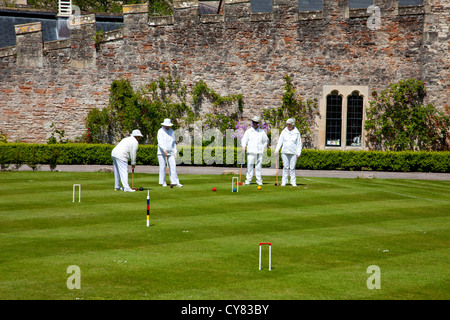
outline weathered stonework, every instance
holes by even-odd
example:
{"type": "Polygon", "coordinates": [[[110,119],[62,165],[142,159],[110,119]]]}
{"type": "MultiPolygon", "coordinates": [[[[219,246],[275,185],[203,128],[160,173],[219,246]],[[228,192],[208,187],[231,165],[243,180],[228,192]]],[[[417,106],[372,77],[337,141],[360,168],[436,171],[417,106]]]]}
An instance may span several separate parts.
{"type": "Polygon", "coordinates": [[[224,14],[199,16],[198,1],[174,1],[174,15],[165,17],[149,17],[147,7],[143,5],[124,6],[124,27],[121,31],[107,32],[96,50],[95,36],[95,17],[86,15],[73,31],[70,40],[42,43],[42,33],[37,25],[29,29],[25,26],[17,26],[17,46],[0,49],[0,128],[10,141],[45,142],[51,131],[50,126],[53,122],[57,128],[65,130],[67,138],[73,139],[84,132],[84,120],[90,108],[103,108],[109,103],[109,89],[112,81],[121,77],[130,79],[134,87],[138,88],[169,73],[187,85],[202,79],[220,95],[244,94],[244,117],[249,117],[265,109],[281,105],[285,74],[290,74],[298,93],[309,99],[317,98],[321,107],[322,118],[316,120],[315,147],[324,148],[323,125],[324,99],[333,89],[344,95],[355,90],[364,94],[364,107],[369,106],[370,92],[382,90],[390,83],[409,78],[417,78],[427,82],[428,101],[443,109],[448,105],[450,88],[448,44],[449,36],[450,2],[446,0],[424,0],[424,6],[399,7],[396,0],[375,0],[374,4],[381,8],[381,29],[371,31],[366,25],[370,15],[367,10],[349,9],[348,0],[323,0],[323,11],[298,12],[298,0],[273,0],[273,13],[253,14],[249,0],[224,0],[224,14]]]}
{"type": "Polygon", "coordinates": [[[42,29],[40,23],[29,23],[31,24],[26,24],[15,26],[16,37],[17,43],[16,47],[16,51],[18,58],[17,62],[18,66],[23,67],[42,67],[43,63],[43,52],[42,29]]]}
{"type": "Polygon", "coordinates": [[[72,50],[71,51],[71,61],[70,66],[74,68],[85,68],[94,69],[96,66],[96,53],[94,36],[96,31],[95,22],[95,15],[92,14],[83,16],[79,19],[75,19],[70,23],[71,29],[71,36],[70,41],[72,50]]]}

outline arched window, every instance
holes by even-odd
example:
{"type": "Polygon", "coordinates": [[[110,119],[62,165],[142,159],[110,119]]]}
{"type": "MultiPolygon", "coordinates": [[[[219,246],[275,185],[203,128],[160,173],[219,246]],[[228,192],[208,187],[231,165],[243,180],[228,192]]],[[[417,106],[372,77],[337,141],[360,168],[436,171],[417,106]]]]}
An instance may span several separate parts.
{"type": "Polygon", "coordinates": [[[333,91],[327,96],[326,117],[326,146],[341,146],[341,139],[342,117],[342,98],[337,91],[333,91]]]}
{"type": "Polygon", "coordinates": [[[369,95],[369,87],[357,85],[339,85],[332,84],[323,86],[322,96],[319,102],[319,108],[320,116],[318,120],[318,149],[360,150],[365,148],[365,132],[364,128],[365,116],[365,111],[368,103],[367,98],[369,95]]]}
{"type": "Polygon", "coordinates": [[[354,146],[361,147],[362,130],[363,110],[363,98],[358,91],[354,91],[347,99],[347,113],[346,142],[346,146],[354,146]]]}

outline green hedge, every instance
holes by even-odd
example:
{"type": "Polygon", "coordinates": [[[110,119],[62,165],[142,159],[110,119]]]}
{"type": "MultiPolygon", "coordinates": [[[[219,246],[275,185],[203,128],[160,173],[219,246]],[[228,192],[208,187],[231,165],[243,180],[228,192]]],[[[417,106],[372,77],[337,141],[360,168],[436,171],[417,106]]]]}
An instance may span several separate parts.
{"type": "Polygon", "coordinates": [[[446,173],[450,172],[450,152],[428,152],[424,151],[416,152],[409,151],[395,152],[367,151],[342,151],[304,150],[301,157],[297,160],[297,168],[303,169],[322,170],[353,170],[358,171],[362,170],[385,171],[410,172],[437,172],[446,173]]]}
{"type": "Polygon", "coordinates": [[[30,162],[35,162],[41,164],[50,164],[53,159],[57,158],[57,164],[112,164],[111,153],[113,146],[109,145],[79,144],[38,144],[16,143],[8,143],[4,144],[0,144],[0,164],[15,164],[19,163],[26,164],[30,162]]]}
{"type": "MultiPolygon", "coordinates": [[[[297,169],[322,170],[362,170],[385,171],[418,172],[435,172],[450,173],[450,152],[409,152],[347,151],[334,150],[330,151],[305,149],[297,162],[297,169]]],[[[4,167],[8,165],[52,164],[56,165],[61,164],[73,165],[78,164],[86,165],[91,164],[112,165],[111,152],[114,145],[98,144],[38,144],[16,143],[1,143],[0,148],[0,164],[4,167]]],[[[140,145],[137,156],[137,165],[158,165],[157,156],[157,147],[152,145],[140,145]]],[[[213,164],[202,156],[202,165],[210,165],[240,167],[240,161],[226,165],[226,149],[223,148],[223,164],[213,164]]],[[[194,158],[195,154],[193,146],[191,152],[191,165],[198,165],[194,158]]],[[[202,151],[214,155],[207,147],[203,147],[202,151]]],[[[237,159],[238,149],[233,148],[234,159],[237,159]]]]}

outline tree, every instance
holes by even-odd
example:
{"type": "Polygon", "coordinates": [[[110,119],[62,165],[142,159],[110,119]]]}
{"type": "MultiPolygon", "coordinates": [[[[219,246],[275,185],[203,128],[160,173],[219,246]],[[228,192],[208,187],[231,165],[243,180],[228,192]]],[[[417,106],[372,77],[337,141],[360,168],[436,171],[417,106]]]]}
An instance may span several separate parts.
{"type": "Polygon", "coordinates": [[[149,5],[149,14],[152,15],[172,15],[173,13],[173,0],[148,0],[146,1],[149,5]]]}
{"type": "Polygon", "coordinates": [[[375,150],[401,151],[404,150],[428,150],[432,151],[445,150],[449,150],[450,119],[448,115],[438,110],[431,104],[424,105],[423,101],[426,95],[425,83],[419,80],[410,79],[400,81],[394,84],[390,84],[379,96],[375,90],[372,94],[373,98],[367,111],[367,118],[365,122],[365,127],[367,134],[368,145],[375,150]]]}

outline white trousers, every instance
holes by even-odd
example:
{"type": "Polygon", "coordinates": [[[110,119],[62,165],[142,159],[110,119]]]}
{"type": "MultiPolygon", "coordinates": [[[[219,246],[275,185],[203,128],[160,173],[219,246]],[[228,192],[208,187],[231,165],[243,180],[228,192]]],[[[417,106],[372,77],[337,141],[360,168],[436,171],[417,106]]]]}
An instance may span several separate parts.
{"type": "MultiPolygon", "coordinates": [[[[175,185],[179,184],[179,179],[176,170],[176,165],[175,156],[173,155],[168,155],[167,158],[168,158],[169,174],[170,184],[174,184],[175,185]]],[[[163,155],[165,154],[158,154],[157,157],[158,157],[159,169],[159,183],[160,185],[164,184],[165,180],[166,170],[167,163],[166,165],[166,156],[163,155]]]]}
{"type": "Polygon", "coordinates": [[[261,154],[247,154],[247,168],[246,179],[245,184],[250,184],[251,181],[253,177],[253,175],[255,175],[257,184],[262,184],[262,161],[263,155],[261,154]]]}
{"type": "Polygon", "coordinates": [[[113,157],[112,158],[113,162],[113,166],[115,181],[115,189],[119,189],[120,187],[120,182],[121,182],[124,189],[130,189],[130,187],[128,181],[128,162],[126,162],[117,158],[113,157]]]}
{"type": "Polygon", "coordinates": [[[294,185],[296,184],[296,173],[295,169],[297,160],[297,155],[295,154],[286,154],[282,153],[281,156],[283,163],[283,167],[282,184],[287,184],[289,176],[290,176],[290,183],[294,185]]]}

